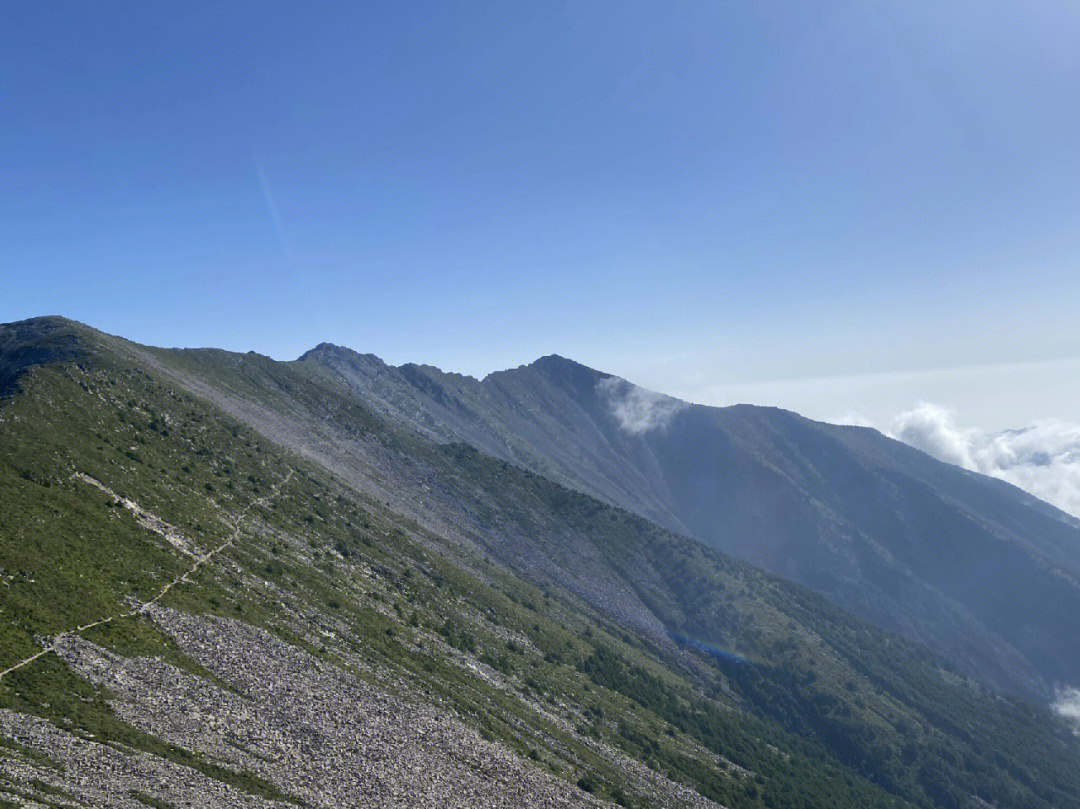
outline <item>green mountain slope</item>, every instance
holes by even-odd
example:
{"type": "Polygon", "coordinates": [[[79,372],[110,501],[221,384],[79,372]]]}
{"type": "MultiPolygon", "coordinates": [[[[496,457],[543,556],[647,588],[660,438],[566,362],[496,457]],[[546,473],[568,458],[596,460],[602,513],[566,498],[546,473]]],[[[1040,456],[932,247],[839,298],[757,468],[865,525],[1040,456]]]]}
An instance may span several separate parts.
{"type": "Polygon", "coordinates": [[[323,344],[295,364],[348,388],[358,400],[390,421],[416,429],[436,441],[461,441],[699,539],[722,551],[806,585],[860,616],[938,650],[986,683],[1042,699],[1058,684],[1080,684],[1080,637],[1072,629],[1080,608],[1080,522],[1010,485],[945,464],[870,429],[817,423],[775,408],[691,406],[556,356],[478,380],[423,366],[389,367],[374,357],[323,344]]]}
{"type": "Polygon", "coordinates": [[[860,621],[806,590],[464,444],[441,445],[384,419],[319,369],[226,352],[149,350],[63,321],[33,321],[0,331],[9,381],[0,411],[0,729],[0,799],[16,805],[169,806],[357,805],[566,806],[611,802],[633,806],[834,807],[851,806],[1071,806],[1080,802],[1080,744],[1042,708],[983,690],[930,651],[860,621]]]}

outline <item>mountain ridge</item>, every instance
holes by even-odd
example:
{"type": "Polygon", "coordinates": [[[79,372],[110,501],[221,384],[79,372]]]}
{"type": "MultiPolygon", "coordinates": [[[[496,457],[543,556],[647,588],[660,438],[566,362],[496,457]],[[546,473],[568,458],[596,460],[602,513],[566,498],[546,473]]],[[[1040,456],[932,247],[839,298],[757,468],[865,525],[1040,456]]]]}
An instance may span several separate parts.
{"type": "Polygon", "coordinates": [[[442,441],[464,440],[493,455],[527,467],[814,588],[856,612],[956,657],[997,687],[1047,695],[1055,685],[1080,681],[1080,646],[1073,637],[1055,652],[1055,640],[1030,640],[1026,626],[1010,626],[987,600],[998,585],[973,593],[963,581],[945,581],[919,561],[938,547],[927,512],[946,516],[951,535],[971,534],[969,520],[979,523],[964,557],[949,564],[978,569],[977,542],[1005,557],[994,576],[1005,576],[1010,565],[1030,576],[1022,591],[1032,600],[1027,616],[1048,615],[1037,595],[1041,586],[1055,587],[1058,570],[1070,580],[1068,602],[1080,610],[1080,521],[1008,484],[940,462],[873,429],[813,422],[787,410],[745,404],[716,408],[673,400],[555,354],[477,379],[450,375],[426,366],[357,368],[343,355],[320,363],[388,418],[442,441]],[[876,513],[835,493],[853,484],[884,505],[876,513]],[[755,481],[756,494],[715,466],[720,458],[755,481]],[[872,591],[851,584],[866,566],[878,571],[872,591]],[[649,408],[666,401],[670,411],[660,424],[649,425],[649,408]],[[904,516],[888,516],[896,497],[906,500],[904,516]],[[775,515],[800,511],[804,517],[785,524],[775,515]],[[908,592],[888,592],[906,578],[908,592]],[[830,559],[832,567],[820,568],[821,559],[830,559]],[[820,536],[805,535],[815,525],[820,536]],[[944,633],[935,624],[952,625],[944,633]]]}
{"type": "MultiPolygon", "coordinates": [[[[256,354],[148,348],[79,327],[85,350],[77,361],[31,353],[17,390],[0,401],[0,608],[0,670],[35,653],[51,637],[54,649],[0,681],[0,800],[41,801],[44,783],[92,806],[140,807],[128,790],[174,805],[253,806],[441,803],[450,806],[713,806],[748,809],[1004,805],[1056,809],[1080,797],[1080,743],[1046,708],[984,689],[946,659],[857,618],[804,588],[461,441],[440,443],[378,414],[343,382],[308,363],[280,363],[256,354]],[[192,566],[187,550],[225,548],[149,611],[70,637],[70,629],[145,601],[192,566]],[[137,521],[148,513],[183,536],[174,543],[137,521]],[[284,478],[278,497],[247,510],[284,478]]],[[[47,349],[52,333],[33,336],[47,349]]]]}
{"type": "MultiPolygon", "coordinates": [[[[823,424],[782,409],[743,404],[722,408],[678,402],[554,353],[480,379],[414,363],[392,366],[373,355],[323,342],[286,366],[334,374],[379,417],[441,443],[460,441],[642,516],[811,587],[848,609],[945,653],[996,687],[1046,698],[1056,686],[1080,682],[1080,646],[1075,639],[1031,638],[1031,622],[1013,625],[988,602],[1004,584],[1000,576],[1025,573],[1021,592],[1032,603],[1023,619],[1055,614],[1044,607],[1051,594],[1080,609],[1076,583],[1080,578],[1080,522],[1006,483],[948,465],[868,428],[823,424]],[[968,534],[966,556],[950,560],[945,567],[977,569],[979,548],[997,548],[998,580],[980,590],[944,579],[921,559],[952,547],[932,539],[936,525],[949,525],[950,537],[968,534]],[[646,409],[654,396],[675,403],[667,421],[636,433],[622,428],[610,398],[641,393],[646,409]],[[867,497],[838,498],[837,492],[861,486],[867,497]],[[903,513],[895,510],[907,502],[917,504],[903,513]]],[[[59,320],[68,331],[78,324],[59,320]]]]}

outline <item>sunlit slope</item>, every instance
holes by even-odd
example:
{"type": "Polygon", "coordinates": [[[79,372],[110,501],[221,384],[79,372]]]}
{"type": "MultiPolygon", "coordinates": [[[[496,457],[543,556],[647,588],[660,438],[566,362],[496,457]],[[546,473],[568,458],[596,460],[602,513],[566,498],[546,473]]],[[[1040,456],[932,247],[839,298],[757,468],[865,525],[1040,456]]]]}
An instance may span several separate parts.
{"type": "Polygon", "coordinates": [[[631,806],[702,806],[707,798],[729,806],[968,806],[974,796],[1001,806],[1057,807],[1078,801],[1078,743],[1041,708],[985,692],[932,653],[857,620],[810,592],[463,444],[439,445],[378,415],[318,372],[252,355],[148,350],[67,323],[40,322],[20,340],[41,345],[67,333],[72,352],[52,361],[47,349],[15,375],[0,412],[0,609],[0,670],[53,648],[0,680],[2,799],[18,801],[60,789],[90,805],[183,805],[188,799],[226,806],[292,801],[319,806],[437,801],[451,805],[579,805],[607,799],[631,806]],[[170,582],[179,582],[145,610],[84,631],[70,630],[151,603],[170,582]]]}

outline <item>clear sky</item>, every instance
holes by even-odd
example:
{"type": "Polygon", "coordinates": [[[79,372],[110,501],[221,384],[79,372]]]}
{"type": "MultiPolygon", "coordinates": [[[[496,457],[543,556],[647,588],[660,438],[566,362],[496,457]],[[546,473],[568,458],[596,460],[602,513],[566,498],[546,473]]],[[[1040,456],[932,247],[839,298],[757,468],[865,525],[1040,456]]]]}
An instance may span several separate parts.
{"type": "Polygon", "coordinates": [[[420,361],[478,375],[556,352],[676,395],[716,404],[740,400],[787,406],[823,419],[856,412],[878,424],[923,399],[956,409],[967,419],[994,430],[1050,416],[1080,423],[1080,2],[800,2],[332,3],[64,3],[5,0],[0,28],[0,322],[57,312],[145,343],[216,346],[291,358],[323,339],[378,354],[391,362],[420,361]]]}

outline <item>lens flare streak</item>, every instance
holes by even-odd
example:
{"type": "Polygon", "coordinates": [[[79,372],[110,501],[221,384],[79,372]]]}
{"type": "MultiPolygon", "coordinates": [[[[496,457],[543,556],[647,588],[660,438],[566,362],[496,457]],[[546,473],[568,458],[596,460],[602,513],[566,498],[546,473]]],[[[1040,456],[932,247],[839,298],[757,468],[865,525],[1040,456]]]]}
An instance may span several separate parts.
{"type": "Polygon", "coordinates": [[[747,655],[730,648],[710,643],[690,637],[676,634],[672,634],[670,638],[680,645],[690,647],[726,661],[740,664],[753,665],[762,665],[763,661],[757,660],[747,655]]]}

